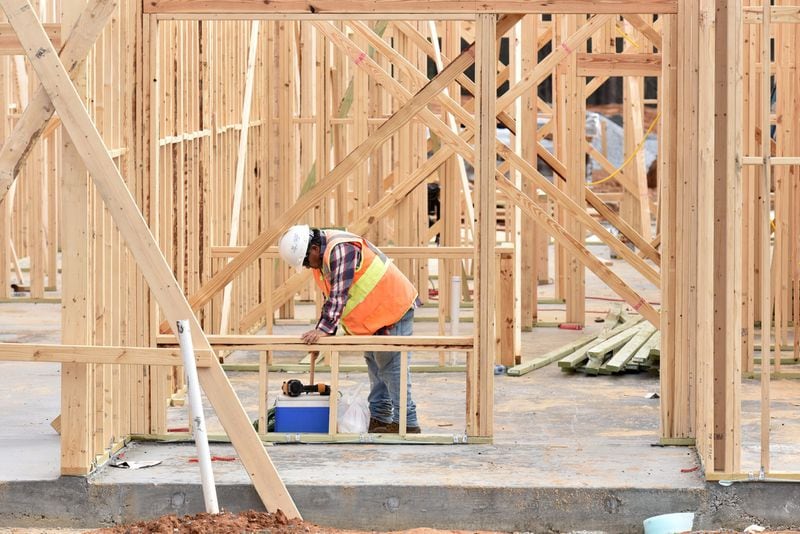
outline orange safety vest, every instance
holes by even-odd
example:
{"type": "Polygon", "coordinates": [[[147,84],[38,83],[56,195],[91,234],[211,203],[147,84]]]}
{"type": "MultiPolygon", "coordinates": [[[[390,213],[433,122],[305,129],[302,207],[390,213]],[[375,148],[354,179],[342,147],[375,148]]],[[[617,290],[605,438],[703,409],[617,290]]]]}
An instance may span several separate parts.
{"type": "Polygon", "coordinates": [[[316,283],[326,296],[330,294],[330,254],[335,246],[342,243],[352,243],[361,249],[361,260],[355,271],[353,282],[348,292],[348,298],[341,316],[340,323],[347,334],[360,335],[371,335],[382,328],[397,323],[413,305],[418,293],[411,283],[390,260],[376,247],[368,241],[354,234],[336,230],[323,230],[326,240],[326,247],[322,260],[322,270],[312,269],[316,283]]]}

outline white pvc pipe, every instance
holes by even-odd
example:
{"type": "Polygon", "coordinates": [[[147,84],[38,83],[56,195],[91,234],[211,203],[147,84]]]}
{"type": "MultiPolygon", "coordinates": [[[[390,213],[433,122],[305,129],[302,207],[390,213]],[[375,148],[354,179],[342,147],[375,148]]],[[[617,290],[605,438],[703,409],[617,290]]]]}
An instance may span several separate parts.
{"type": "MultiPolygon", "coordinates": [[[[452,276],[451,280],[450,297],[450,335],[455,336],[459,335],[460,313],[461,285],[461,280],[460,276],[452,276]]],[[[451,352],[450,357],[450,365],[456,365],[456,352],[451,352]]]]}
{"type": "Polygon", "coordinates": [[[211,462],[211,458],[205,424],[201,395],[191,334],[189,330],[189,324],[187,320],[178,320],[177,325],[178,336],[181,349],[181,353],[187,379],[189,403],[193,421],[193,431],[201,474],[201,480],[206,510],[207,513],[218,514],[219,509],[211,462]]]}

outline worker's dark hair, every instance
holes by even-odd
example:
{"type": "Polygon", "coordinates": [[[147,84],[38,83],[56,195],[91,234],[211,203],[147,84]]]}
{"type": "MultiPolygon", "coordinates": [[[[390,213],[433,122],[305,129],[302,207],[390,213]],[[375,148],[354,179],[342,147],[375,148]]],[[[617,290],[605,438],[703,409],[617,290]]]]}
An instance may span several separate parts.
{"type": "Polygon", "coordinates": [[[308,255],[310,250],[313,245],[316,245],[321,248],[321,231],[317,228],[309,228],[310,235],[310,239],[307,248],[305,256],[302,263],[303,267],[309,268],[310,267],[308,255]]]}
{"type": "Polygon", "coordinates": [[[321,233],[319,228],[310,228],[311,238],[309,242],[308,249],[313,245],[317,245],[317,246],[321,247],[321,233]]]}

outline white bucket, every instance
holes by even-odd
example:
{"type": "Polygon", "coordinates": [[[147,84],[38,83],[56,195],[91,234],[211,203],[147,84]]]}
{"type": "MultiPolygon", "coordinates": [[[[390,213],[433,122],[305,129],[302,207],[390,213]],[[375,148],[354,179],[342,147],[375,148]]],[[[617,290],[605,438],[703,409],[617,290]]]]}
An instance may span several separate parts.
{"type": "Polygon", "coordinates": [[[644,520],[644,534],[676,534],[685,532],[689,532],[693,530],[694,517],[694,513],[690,512],[684,513],[674,513],[655,516],[644,520]]]}

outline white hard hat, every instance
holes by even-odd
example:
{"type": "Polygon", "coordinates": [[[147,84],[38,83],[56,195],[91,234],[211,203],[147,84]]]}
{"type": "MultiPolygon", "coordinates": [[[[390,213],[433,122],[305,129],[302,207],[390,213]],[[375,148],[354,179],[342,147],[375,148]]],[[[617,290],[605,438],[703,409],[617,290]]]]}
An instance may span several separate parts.
{"type": "Polygon", "coordinates": [[[285,234],[281,237],[279,244],[279,254],[284,260],[292,266],[299,269],[302,265],[306,255],[310,238],[310,227],[307,225],[296,225],[289,228],[285,234]]]}

